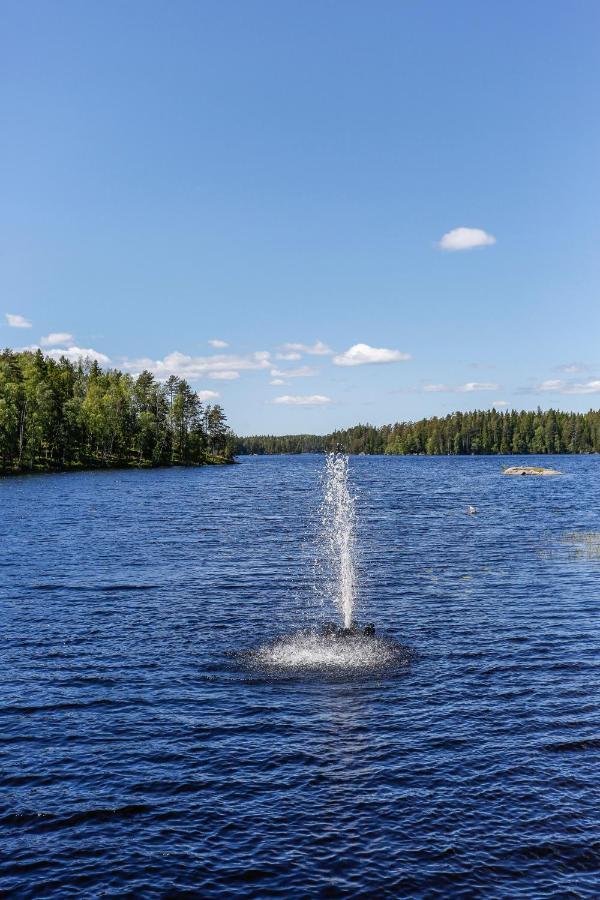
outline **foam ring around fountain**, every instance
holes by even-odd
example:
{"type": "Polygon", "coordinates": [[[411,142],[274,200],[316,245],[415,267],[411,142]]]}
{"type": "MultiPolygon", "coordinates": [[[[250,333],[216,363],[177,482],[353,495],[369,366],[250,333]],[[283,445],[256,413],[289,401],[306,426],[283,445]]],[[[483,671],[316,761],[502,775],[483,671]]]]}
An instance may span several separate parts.
{"type": "Polygon", "coordinates": [[[241,654],[242,661],[251,669],[283,673],[333,672],[342,674],[375,671],[406,664],[410,661],[410,651],[391,640],[362,632],[329,634],[311,630],[301,630],[241,654]]]}

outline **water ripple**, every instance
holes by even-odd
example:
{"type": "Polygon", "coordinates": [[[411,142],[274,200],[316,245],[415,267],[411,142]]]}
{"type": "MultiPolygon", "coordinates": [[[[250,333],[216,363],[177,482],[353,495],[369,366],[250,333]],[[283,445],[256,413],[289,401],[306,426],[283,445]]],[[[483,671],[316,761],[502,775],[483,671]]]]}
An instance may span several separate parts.
{"type": "Polygon", "coordinates": [[[563,479],[504,479],[499,458],[352,458],[349,469],[357,499],[358,619],[375,623],[377,639],[361,646],[362,665],[338,665],[345,651],[309,636],[334,614],[314,562],[322,457],[244,459],[240,466],[210,469],[87,473],[0,480],[0,702],[2,790],[0,800],[0,894],[19,897],[377,897],[596,898],[600,879],[600,819],[596,797],[600,743],[598,560],[593,537],[600,532],[600,484],[597,458],[567,457],[551,462],[568,474],[563,479]],[[463,515],[469,503],[478,506],[479,516],[463,515]]]}

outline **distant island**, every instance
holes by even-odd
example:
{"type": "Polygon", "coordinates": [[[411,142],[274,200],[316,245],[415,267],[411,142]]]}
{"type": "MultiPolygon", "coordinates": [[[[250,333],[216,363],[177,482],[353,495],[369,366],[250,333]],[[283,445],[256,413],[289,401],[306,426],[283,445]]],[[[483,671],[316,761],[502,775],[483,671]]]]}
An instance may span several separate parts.
{"type": "Polygon", "coordinates": [[[223,410],[218,404],[204,406],[197,394],[185,380],[172,376],[162,384],[147,370],[135,377],[116,369],[104,370],[95,362],[88,360],[74,363],[63,357],[56,361],[39,350],[18,352],[7,349],[0,353],[0,474],[130,466],[141,467],[218,464],[231,462],[233,458],[233,438],[223,410]]]}
{"type": "Polygon", "coordinates": [[[382,426],[360,425],[321,436],[306,434],[279,436],[264,435],[237,438],[234,451],[239,455],[325,452],[339,448],[351,454],[434,455],[582,454],[600,452],[600,410],[591,410],[585,413],[564,412],[552,409],[545,411],[538,409],[534,411],[505,411],[490,410],[469,412],[455,412],[443,418],[434,417],[382,426]]]}

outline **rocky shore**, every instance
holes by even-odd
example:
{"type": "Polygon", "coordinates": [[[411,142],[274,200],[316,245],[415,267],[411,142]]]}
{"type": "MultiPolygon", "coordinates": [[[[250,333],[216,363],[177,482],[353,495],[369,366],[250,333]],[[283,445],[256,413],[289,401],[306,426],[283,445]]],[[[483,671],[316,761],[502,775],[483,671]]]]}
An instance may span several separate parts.
{"type": "Polygon", "coordinates": [[[513,467],[508,467],[503,470],[503,475],[524,475],[543,476],[558,475],[563,474],[558,470],[535,466],[511,466],[513,467]]]}

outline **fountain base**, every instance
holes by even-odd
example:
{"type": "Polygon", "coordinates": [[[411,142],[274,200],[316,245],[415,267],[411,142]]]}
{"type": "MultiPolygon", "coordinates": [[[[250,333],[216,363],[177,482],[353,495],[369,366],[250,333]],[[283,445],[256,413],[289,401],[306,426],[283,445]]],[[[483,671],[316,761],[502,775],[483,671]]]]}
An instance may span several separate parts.
{"type": "Polygon", "coordinates": [[[320,632],[322,636],[338,639],[347,639],[362,636],[371,637],[375,637],[375,627],[373,623],[369,623],[361,627],[358,623],[354,622],[348,628],[340,626],[335,623],[328,622],[321,627],[320,632]]]}

